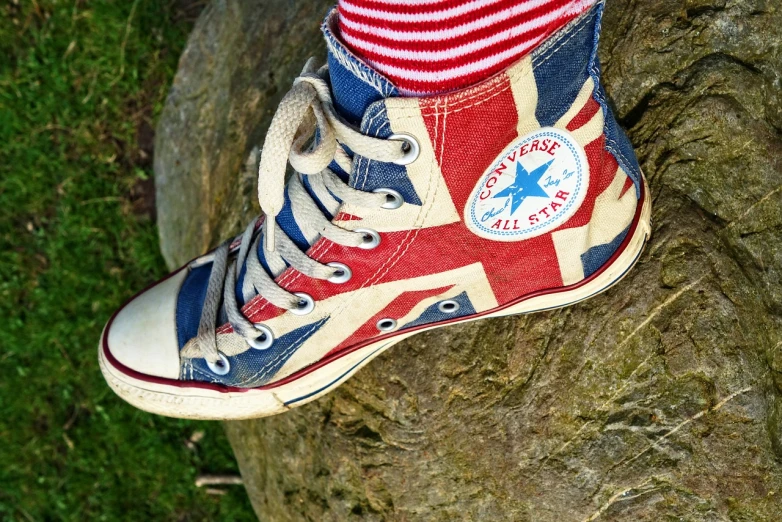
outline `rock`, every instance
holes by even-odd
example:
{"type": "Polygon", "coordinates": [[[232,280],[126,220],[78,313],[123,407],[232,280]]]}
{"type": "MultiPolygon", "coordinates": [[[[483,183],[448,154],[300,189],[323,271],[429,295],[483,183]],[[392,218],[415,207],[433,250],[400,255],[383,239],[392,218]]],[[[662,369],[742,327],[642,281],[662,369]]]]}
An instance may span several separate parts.
{"type": "Polygon", "coordinates": [[[177,267],[212,247],[244,226],[259,210],[255,192],[256,174],[247,172],[243,165],[252,147],[260,145],[279,101],[310,56],[326,59],[319,28],[326,11],[333,1],[215,1],[204,8],[180,60],[179,68],[157,128],[154,165],[161,249],[168,266],[177,267]]]}
{"type": "MultiPolygon", "coordinates": [[[[782,84],[782,11],[772,0],[613,0],[607,8],[601,52],[607,89],[636,148],[654,194],[654,236],[639,265],[622,283],[599,297],[566,309],[522,317],[489,320],[418,335],[394,347],[329,396],[279,417],[226,424],[251,500],[261,520],[481,520],[572,521],[611,520],[773,521],[782,519],[782,84]]],[[[214,0],[202,15],[190,39],[158,128],[155,160],[161,242],[167,262],[176,266],[236,231],[257,209],[252,176],[243,175],[242,165],[251,147],[260,143],[276,103],[309,55],[323,52],[316,29],[330,2],[214,0]]]]}

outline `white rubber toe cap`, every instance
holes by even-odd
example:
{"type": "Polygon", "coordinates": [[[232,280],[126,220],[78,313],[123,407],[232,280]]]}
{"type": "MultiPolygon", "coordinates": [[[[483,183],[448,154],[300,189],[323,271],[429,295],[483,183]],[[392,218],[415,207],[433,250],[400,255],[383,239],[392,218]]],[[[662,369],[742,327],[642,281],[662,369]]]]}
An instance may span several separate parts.
{"type": "Polygon", "coordinates": [[[180,372],[179,348],[176,330],[176,312],[177,296],[189,270],[180,271],[136,297],[120,310],[112,322],[107,333],[108,350],[119,363],[137,372],[151,376],[173,379],[178,379],[180,372]]]}

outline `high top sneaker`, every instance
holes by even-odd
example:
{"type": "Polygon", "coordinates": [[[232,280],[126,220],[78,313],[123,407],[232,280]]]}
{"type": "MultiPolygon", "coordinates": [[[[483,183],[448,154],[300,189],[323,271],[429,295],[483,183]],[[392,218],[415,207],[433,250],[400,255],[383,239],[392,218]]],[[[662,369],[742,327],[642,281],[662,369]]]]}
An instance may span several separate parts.
{"type": "Polygon", "coordinates": [[[401,98],[393,85],[349,52],[335,36],[336,13],[329,14],[323,28],[329,48],[328,68],[317,72],[308,66],[282,101],[267,136],[260,163],[259,198],[266,217],[252,221],[242,235],[190,263],[132,299],[106,325],[98,354],[107,383],[125,400],[145,410],[170,416],[211,419],[238,419],[277,414],[327,394],[387,348],[418,332],[459,322],[558,308],[589,298],[618,282],[636,262],[650,231],[650,198],[632,149],[605,100],[596,53],[602,1],[507,70],[470,89],[426,98],[401,98]],[[287,161],[297,172],[285,185],[287,161]]]}

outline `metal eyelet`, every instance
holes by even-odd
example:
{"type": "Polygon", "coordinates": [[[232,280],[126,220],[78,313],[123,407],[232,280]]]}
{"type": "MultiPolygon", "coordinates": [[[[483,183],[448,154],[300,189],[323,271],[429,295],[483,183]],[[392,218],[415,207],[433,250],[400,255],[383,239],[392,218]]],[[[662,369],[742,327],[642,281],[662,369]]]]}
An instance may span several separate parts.
{"type": "Polygon", "coordinates": [[[380,245],[381,239],[380,235],[375,231],[371,229],[365,228],[358,228],[353,231],[364,235],[364,241],[357,247],[367,250],[371,250],[380,245]]]}
{"type": "Polygon", "coordinates": [[[391,318],[385,318],[378,321],[376,325],[378,330],[384,332],[393,331],[397,326],[397,321],[391,318]]]}
{"type": "Polygon", "coordinates": [[[456,301],[452,300],[446,300],[438,303],[438,309],[441,313],[450,314],[457,312],[460,308],[460,304],[456,301]]]}
{"type": "Polygon", "coordinates": [[[269,349],[274,343],[274,336],[271,330],[267,326],[257,323],[253,325],[255,329],[259,331],[261,335],[249,341],[248,342],[252,349],[263,350],[269,349]]]}
{"type": "Polygon", "coordinates": [[[388,139],[391,140],[395,140],[404,141],[403,150],[405,154],[403,157],[393,163],[400,165],[408,165],[417,160],[420,154],[420,145],[415,137],[406,133],[399,133],[391,135],[388,139]]]}
{"type": "Polygon", "coordinates": [[[216,375],[221,376],[228,374],[230,371],[230,363],[227,357],[222,353],[218,351],[219,360],[215,362],[212,362],[207,359],[206,361],[207,365],[212,372],[216,375]]]}
{"type": "Polygon", "coordinates": [[[386,202],[380,208],[391,210],[399,209],[404,203],[404,199],[400,193],[395,190],[388,188],[380,188],[373,191],[375,193],[386,194],[386,202]]]}
{"type": "Polygon", "coordinates": [[[310,313],[314,310],[315,304],[313,298],[309,295],[305,293],[295,293],[294,295],[298,296],[300,299],[296,308],[290,309],[290,312],[296,315],[306,315],[310,313]]]}
{"type": "Polygon", "coordinates": [[[342,284],[348,282],[352,277],[352,272],[350,268],[346,265],[342,263],[335,262],[331,262],[326,264],[337,269],[333,275],[327,279],[328,281],[335,284],[342,284]]]}

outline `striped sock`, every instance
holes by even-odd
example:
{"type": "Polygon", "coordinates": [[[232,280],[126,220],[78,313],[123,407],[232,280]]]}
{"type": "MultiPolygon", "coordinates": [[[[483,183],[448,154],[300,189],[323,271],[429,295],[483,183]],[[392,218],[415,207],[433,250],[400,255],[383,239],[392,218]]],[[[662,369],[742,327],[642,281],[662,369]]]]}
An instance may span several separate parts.
{"type": "Polygon", "coordinates": [[[365,61],[387,77],[406,95],[426,95],[451,91],[475,84],[503,70],[530,51],[547,37],[592,6],[598,0],[338,0],[340,36],[344,44],[365,61]]]}

